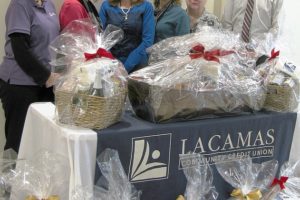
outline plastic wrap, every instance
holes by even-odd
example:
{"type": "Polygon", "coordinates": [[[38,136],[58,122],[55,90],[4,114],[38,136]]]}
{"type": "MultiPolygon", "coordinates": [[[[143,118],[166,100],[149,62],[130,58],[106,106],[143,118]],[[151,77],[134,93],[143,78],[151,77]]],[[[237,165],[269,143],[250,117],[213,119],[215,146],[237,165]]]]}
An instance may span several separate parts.
{"type": "Polygon", "coordinates": [[[299,76],[296,65],[290,62],[286,62],[279,58],[273,59],[268,59],[263,63],[256,67],[259,69],[257,70],[269,68],[271,66],[275,66],[268,78],[267,87],[267,94],[265,103],[264,108],[268,110],[280,112],[290,112],[297,111],[299,100],[300,89],[299,76]]]}
{"type": "Polygon", "coordinates": [[[130,183],[126,174],[123,168],[117,151],[110,149],[105,149],[100,155],[97,159],[97,162],[101,171],[102,175],[96,184],[103,190],[99,194],[103,195],[101,199],[118,200],[140,200],[141,191],[137,191],[134,186],[130,183]]]}
{"type": "Polygon", "coordinates": [[[51,48],[55,54],[52,62],[53,68],[61,73],[62,77],[55,87],[55,100],[58,117],[58,121],[65,124],[74,125],[90,128],[95,128],[100,129],[105,128],[116,122],[120,119],[123,110],[125,98],[127,94],[127,73],[122,63],[115,59],[108,50],[123,37],[123,31],[113,25],[108,26],[104,32],[99,34],[94,30],[94,26],[84,21],[75,21],[70,24],[58,38],[51,44],[51,48]]]}
{"type": "Polygon", "coordinates": [[[284,164],[281,168],[279,177],[281,177],[277,179],[277,178],[274,179],[269,192],[264,196],[263,200],[272,200],[278,198],[279,194],[282,196],[287,197],[290,199],[299,199],[300,197],[300,161],[296,161],[298,162],[288,162],[284,164]]]}
{"type": "Polygon", "coordinates": [[[12,149],[8,149],[1,153],[0,154],[0,199],[3,198],[7,198],[11,188],[10,185],[10,179],[13,177],[14,173],[14,169],[16,164],[17,158],[17,153],[12,149]]]}
{"type": "Polygon", "coordinates": [[[213,32],[207,31],[169,39],[163,41],[155,45],[149,50],[154,61],[163,60],[131,74],[128,81],[129,97],[134,110],[137,115],[142,118],[154,122],[163,122],[184,120],[221,115],[233,114],[252,111],[258,111],[263,107],[266,94],[265,78],[263,77],[261,72],[255,69],[257,58],[261,55],[251,50],[246,48],[245,44],[238,42],[234,36],[220,31],[213,32]]]}
{"type": "Polygon", "coordinates": [[[199,154],[198,153],[195,157],[199,162],[193,167],[189,168],[184,168],[183,170],[187,180],[187,184],[185,194],[184,193],[185,200],[216,200],[218,196],[218,194],[216,191],[215,187],[212,186],[213,182],[213,175],[210,167],[208,164],[204,164],[199,161],[203,159],[203,157],[199,154]]]}
{"type": "Polygon", "coordinates": [[[242,200],[244,199],[257,200],[261,199],[263,190],[267,189],[273,180],[277,171],[278,162],[274,160],[268,161],[261,164],[256,164],[252,162],[251,158],[247,158],[245,159],[229,161],[224,163],[216,164],[216,168],[225,181],[229,183],[234,189],[231,194],[232,198],[230,199],[235,199],[242,200]]]}
{"type": "Polygon", "coordinates": [[[243,61],[254,64],[257,58],[258,57],[267,53],[263,50],[258,50],[254,49],[258,46],[251,45],[240,41],[239,35],[232,33],[232,32],[220,29],[216,29],[206,26],[199,31],[199,32],[182,36],[168,38],[160,42],[155,44],[146,50],[149,54],[149,61],[150,65],[164,60],[171,59],[184,56],[189,55],[191,49],[199,43],[204,45],[207,50],[217,49],[234,50],[239,55],[241,63],[243,61]]]}
{"type": "Polygon", "coordinates": [[[42,151],[31,160],[17,160],[16,166],[11,167],[7,173],[5,181],[7,186],[11,187],[10,200],[18,200],[22,199],[29,200],[36,200],[49,199],[53,200],[66,199],[68,198],[68,186],[69,174],[65,174],[65,169],[69,167],[67,159],[59,155],[46,151],[42,151]]]}

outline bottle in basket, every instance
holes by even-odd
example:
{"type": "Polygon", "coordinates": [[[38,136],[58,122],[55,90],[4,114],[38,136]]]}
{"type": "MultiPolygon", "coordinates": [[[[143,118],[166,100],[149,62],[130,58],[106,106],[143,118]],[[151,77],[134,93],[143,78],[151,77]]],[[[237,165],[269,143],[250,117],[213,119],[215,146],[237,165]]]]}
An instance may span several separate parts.
{"type": "Polygon", "coordinates": [[[102,74],[101,69],[97,69],[96,72],[95,80],[93,86],[93,88],[91,94],[93,96],[97,96],[104,97],[104,91],[102,83],[102,74]]]}

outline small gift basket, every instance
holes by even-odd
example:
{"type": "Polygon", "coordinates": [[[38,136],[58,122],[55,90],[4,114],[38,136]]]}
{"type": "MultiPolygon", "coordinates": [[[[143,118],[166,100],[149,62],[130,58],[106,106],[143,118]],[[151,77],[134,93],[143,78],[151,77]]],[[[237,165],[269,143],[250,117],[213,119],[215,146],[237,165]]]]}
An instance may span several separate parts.
{"type": "Polygon", "coordinates": [[[8,194],[10,193],[11,186],[10,188],[9,182],[10,180],[13,176],[14,169],[16,165],[17,158],[17,154],[14,150],[10,149],[8,149],[1,153],[0,154],[0,199],[5,198],[3,199],[8,198],[8,194]]]}
{"type": "Polygon", "coordinates": [[[77,21],[73,21],[51,45],[51,49],[58,54],[51,64],[60,66],[65,65],[65,69],[59,82],[55,87],[55,101],[58,120],[60,123],[79,126],[88,128],[101,129],[105,128],[119,121],[123,110],[125,98],[127,94],[127,80],[126,82],[127,73],[121,62],[113,58],[112,54],[106,50],[108,50],[123,37],[123,30],[113,26],[108,26],[104,32],[99,34],[96,31],[92,37],[91,31],[85,34],[84,31],[93,30],[88,22],[77,21]],[[78,27],[82,28],[82,32],[78,33],[78,27]]]}
{"type": "Polygon", "coordinates": [[[261,164],[256,164],[252,162],[251,158],[247,158],[245,159],[235,160],[222,163],[216,164],[216,167],[219,173],[223,178],[227,182],[233,187],[235,188],[230,195],[233,196],[229,199],[244,200],[244,199],[251,200],[260,200],[263,195],[263,191],[268,188],[268,187],[274,178],[277,171],[278,162],[273,160],[265,162],[261,164]]]}
{"type": "Polygon", "coordinates": [[[279,52],[274,56],[275,53],[273,49],[271,57],[266,60],[267,61],[258,66],[258,69],[268,68],[270,66],[275,66],[273,71],[268,79],[267,90],[267,94],[265,102],[264,108],[268,110],[280,112],[292,112],[297,110],[299,102],[300,85],[299,80],[299,76],[296,71],[296,67],[293,63],[289,62],[283,62],[282,60],[275,56],[279,55],[279,52]]]}
{"type": "Polygon", "coordinates": [[[96,186],[92,189],[84,188],[81,187],[75,191],[73,193],[71,200],[139,200],[141,195],[141,191],[137,191],[134,186],[130,183],[119,158],[118,151],[110,149],[106,149],[98,156],[97,161],[98,165],[101,171],[102,175],[98,181],[96,186]]]}
{"type": "Polygon", "coordinates": [[[66,174],[64,170],[69,167],[66,158],[56,154],[46,151],[42,151],[31,160],[17,160],[17,165],[6,174],[6,185],[9,185],[11,188],[10,200],[53,200],[68,199],[68,186],[69,174],[66,174]]]}
{"type": "Polygon", "coordinates": [[[296,162],[292,162],[294,163],[289,162],[285,163],[281,168],[280,173],[280,178],[275,178],[272,183],[271,186],[270,190],[264,196],[263,200],[270,200],[281,199],[281,197],[285,197],[282,199],[289,199],[293,200],[300,199],[300,161],[296,162]]]}
{"type": "Polygon", "coordinates": [[[180,195],[177,199],[178,200],[215,200],[218,198],[218,194],[215,188],[215,187],[212,186],[213,182],[213,176],[212,171],[210,167],[207,163],[202,163],[201,160],[204,160],[204,157],[199,154],[192,156],[199,162],[191,167],[185,168],[183,170],[187,180],[186,190],[184,196],[180,195]]]}
{"type": "Polygon", "coordinates": [[[128,80],[129,98],[132,106],[137,116],[150,121],[159,123],[164,122],[194,119],[219,115],[238,114],[244,112],[259,111],[263,106],[266,94],[266,88],[264,84],[264,78],[254,68],[258,54],[248,51],[242,43],[235,41],[235,37],[229,34],[220,31],[214,30],[214,32],[201,32],[180,37],[167,39],[157,44],[149,50],[153,63],[149,66],[135,72],[130,75],[128,80]]]}

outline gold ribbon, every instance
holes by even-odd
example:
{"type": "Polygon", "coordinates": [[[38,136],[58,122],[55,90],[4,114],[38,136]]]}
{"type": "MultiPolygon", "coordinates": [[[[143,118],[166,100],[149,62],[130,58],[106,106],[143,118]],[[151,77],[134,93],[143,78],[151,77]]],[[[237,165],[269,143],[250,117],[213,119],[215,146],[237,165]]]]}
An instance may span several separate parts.
{"type": "Polygon", "coordinates": [[[177,200],[185,200],[184,196],[183,195],[179,195],[176,199],[177,200]]]}
{"type": "Polygon", "coordinates": [[[231,196],[237,198],[241,200],[258,200],[262,198],[262,194],[260,190],[258,189],[254,190],[249,193],[245,195],[243,194],[241,189],[234,189],[231,194],[231,196]]]}
{"type": "MultiPolygon", "coordinates": [[[[59,200],[59,196],[56,195],[52,195],[47,198],[43,198],[40,200],[59,200]]],[[[36,196],[32,195],[28,195],[30,196],[27,196],[25,200],[39,200],[36,196]]]]}

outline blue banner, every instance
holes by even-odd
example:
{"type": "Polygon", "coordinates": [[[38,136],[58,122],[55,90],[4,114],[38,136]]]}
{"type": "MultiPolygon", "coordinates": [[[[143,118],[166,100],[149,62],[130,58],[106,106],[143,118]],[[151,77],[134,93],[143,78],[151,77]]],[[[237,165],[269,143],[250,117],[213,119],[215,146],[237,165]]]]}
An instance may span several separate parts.
{"type": "MultiPolygon", "coordinates": [[[[254,159],[254,162],[261,162],[273,159],[277,159],[280,165],[284,162],[288,160],[293,137],[297,114],[290,113],[260,112],[255,114],[232,117],[211,119],[165,124],[155,124],[138,119],[127,113],[123,116],[123,121],[107,129],[98,132],[98,139],[97,156],[106,148],[116,149],[119,153],[120,158],[125,171],[128,175],[128,178],[138,190],[142,190],[142,200],[175,200],[177,196],[184,193],[186,185],[186,179],[183,173],[183,168],[191,167],[197,163],[197,160],[193,153],[200,153],[205,156],[206,160],[212,167],[214,176],[214,184],[219,194],[219,200],[227,199],[233,188],[222,179],[214,167],[215,163],[223,162],[229,159],[250,156],[254,159]]],[[[101,174],[97,166],[95,180],[98,180],[101,174]]]]}

